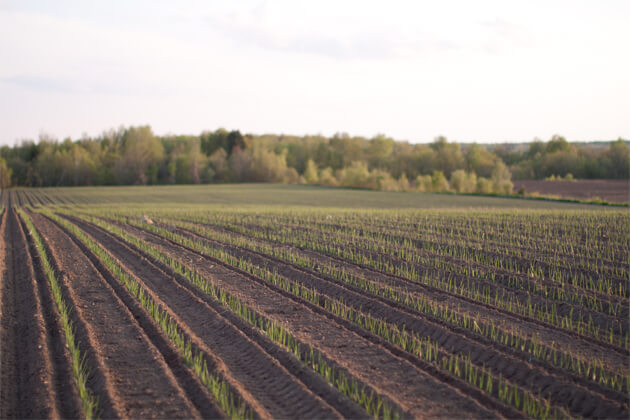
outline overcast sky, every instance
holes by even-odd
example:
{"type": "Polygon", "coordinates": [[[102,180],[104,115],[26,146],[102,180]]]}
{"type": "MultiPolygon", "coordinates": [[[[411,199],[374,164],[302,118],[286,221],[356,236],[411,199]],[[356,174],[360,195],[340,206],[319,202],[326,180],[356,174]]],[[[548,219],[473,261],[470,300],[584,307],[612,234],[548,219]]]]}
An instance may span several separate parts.
{"type": "Polygon", "coordinates": [[[150,124],[157,134],[199,134],[202,130],[223,127],[249,133],[322,134],[341,132],[370,137],[378,133],[413,142],[426,142],[441,134],[452,140],[487,142],[546,140],[558,132],[571,140],[630,138],[630,1],[531,1],[262,1],[0,1],[0,144],[13,144],[17,139],[38,137],[40,133],[76,139],[84,133],[94,136],[111,127],[150,124]]]}

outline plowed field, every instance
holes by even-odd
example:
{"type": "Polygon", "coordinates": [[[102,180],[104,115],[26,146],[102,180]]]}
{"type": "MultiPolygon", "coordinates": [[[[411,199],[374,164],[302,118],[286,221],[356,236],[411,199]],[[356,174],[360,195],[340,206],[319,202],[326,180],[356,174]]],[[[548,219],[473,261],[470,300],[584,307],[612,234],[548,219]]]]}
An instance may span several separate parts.
{"type": "MultiPolygon", "coordinates": [[[[29,190],[3,192],[0,224],[2,279],[0,286],[0,418],[430,418],[628,418],[630,414],[630,312],[630,230],[628,211],[579,206],[559,210],[490,208],[477,205],[445,209],[362,209],[343,207],[282,206],[268,201],[242,203],[190,204],[153,197],[147,188],[146,203],[121,195],[115,205],[90,200],[91,191],[29,190]]],[[[327,193],[311,189],[325,201],[327,193]]]]}

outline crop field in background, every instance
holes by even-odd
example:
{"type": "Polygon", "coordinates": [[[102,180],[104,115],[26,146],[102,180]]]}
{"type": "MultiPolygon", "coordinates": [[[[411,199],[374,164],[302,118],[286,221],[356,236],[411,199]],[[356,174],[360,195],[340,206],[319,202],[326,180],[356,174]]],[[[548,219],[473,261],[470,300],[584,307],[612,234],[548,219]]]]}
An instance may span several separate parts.
{"type": "Polygon", "coordinates": [[[247,184],[208,186],[29,189],[2,191],[0,255],[2,278],[0,290],[0,417],[253,418],[627,418],[630,414],[630,298],[630,226],[628,209],[537,200],[413,193],[392,193],[308,187],[247,184]]]}

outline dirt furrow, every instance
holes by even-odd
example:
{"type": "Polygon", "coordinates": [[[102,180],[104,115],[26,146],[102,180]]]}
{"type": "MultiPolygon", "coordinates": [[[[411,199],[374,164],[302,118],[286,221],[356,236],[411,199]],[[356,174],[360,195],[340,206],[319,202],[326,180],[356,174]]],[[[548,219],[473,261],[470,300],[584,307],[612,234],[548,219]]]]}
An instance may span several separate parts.
{"type": "Polygon", "coordinates": [[[65,347],[65,340],[50,293],[47,282],[36,260],[32,257],[23,228],[14,209],[9,208],[3,216],[1,248],[3,268],[1,289],[0,338],[0,418],[34,418],[81,417],[80,401],[72,375],[70,357],[65,347]]]}
{"type": "MultiPolygon", "coordinates": [[[[628,282],[628,280],[611,273],[612,269],[605,272],[596,272],[573,265],[561,266],[542,261],[536,258],[541,255],[537,253],[528,255],[529,259],[524,256],[518,256],[501,253],[497,250],[505,251],[505,248],[497,248],[485,243],[481,243],[476,246],[472,246],[468,243],[464,245],[446,241],[442,242],[419,239],[413,239],[413,237],[381,232],[382,235],[387,235],[385,246],[399,250],[407,250],[433,256],[454,264],[474,264],[488,273],[495,273],[497,281],[508,284],[502,277],[507,279],[511,276],[515,277],[525,284],[531,282],[546,286],[552,290],[560,290],[569,294],[581,294],[591,298],[595,297],[603,305],[605,310],[608,304],[620,304],[622,312],[621,317],[626,317],[628,313],[626,306],[628,302],[626,298],[595,291],[566,283],[561,286],[555,281],[550,278],[556,270],[564,272],[566,276],[585,275],[597,281],[601,278],[612,280],[618,283],[628,282]],[[516,269],[509,270],[451,255],[446,251],[447,249],[462,250],[469,254],[473,253],[477,256],[484,255],[506,262],[511,262],[517,265],[516,269]],[[543,271],[543,276],[530,277],[528,273],[533,263],[537,267],[543,271]],[[401,246],[406,241],[409,245],[401,246]],[[437,252],[434,248],[438,248],[437,252]]],[[[357,235],[363,241],[370,241],[376,244],[376,240],[363,235],[362,229],[350,235],[344,232],[340,233],[348,240],[357,235]]],[[[312,227],[289,226],[293,230],[302,230],[316,232],[312,227]]],[[[571,261],[566,257],[565,261],[571,261]]]]}
{"type": "MultiPolygon", "coordinates": [[[[418,275],[436,276],[443,278],[453,277],[459,288],[469,283],[490,291],[491,295],[496,291],[501,291],[507,298],[514,299],[524,306],[530,303],[539,308],[546,308],[553,305],[558,316],[572,319],[576,325],[580,321],[585,324],[590,322],[596,327],[600,328],[600,334],[606,338],[609,328],[613,328],[616,336],[621,337],[625,336],[630,328],[626,322],[622,322],[623,316],[617,318],[606,313],[572,303],[551,299],[540,294],[535,294],[510,286],[510,277],[525,279],[527,276],[477,264],[476,267],[495,279],[482,279],[473,275],[465,274],[465,270],[473,266],[465,261],[450,257],[445,257],[441,259],[448,262],[449,268],[427,266],[422,263],[415,263],[387,253],[370,250],[363,245],[345,245],[345,249],[350,249],[356,253],[366,255],[374,261],[384,261],[395,267],[412,267],[418,275]],[[450,267],[460,267],[460,273],[452,273],[450,267]]],[[[589,335],[569,330],[571,334],[578,336],[582,339],[628,355],[628,351],[620,347],[589,335]]],[[[518,317],[559,330],[563,329],[548,322],[527,314],[513,313],[518,317]]],[[[606,311],[610,308],[608,302],[602,303],[606,311]]]]}
{"type": "Polygon", "coordinates": [[[570,405],[571,411],[579,415],[588,415],[595,410],[612,415],[623,415],[628,409],[621,406],[628,402],[624,395],[603,388],[601,395],[595,395],[583,387],[583,380],[566,374],[560,370],[548,369],[541,371],[538,366],[527,359],[527,355],[521,355],[513,350],[481,338],[466,330],[444,324],[443,322],[429,319],[422,314],[384,299],[373,296],[353,287],[256,252],[206,238],[204,239],[222,247],[231,253],[261,266],[266,266],[273,271],[298,281],[322,294],[335,298],[341,298],[346,304],[397,325],[405,325],[406,329],[422,336],[429,336],[451,352],[469,354],[475,364],[491,368],[493,372],[501,372],[504,377],[535,393],[550,397],[552,401],[560,406],[570,405]],[[567,388],[571,389],[571,393],[567,394],[567,388]]]}
{"type": "MultiPolygon", "coordinates": [[[[610,352],[607,347],[601,347],[591,342],[585,343],[577,339],[576,335],[556,328],[548,328],[546,324],[532,322],[528,319],[471,299],[397,276],[386,274],[366,266],[308,249],[253,237],[219,227],[207,225],[199,225],[206,229],[219,229],[221,232],[239,236],[254,241],[282,247],[299,256],[301,255],[319,262],[324,265],[331,265],[350,274],[362,277],[378,285],[386,285],[406,291],[416,298],[431,300],[442,305],[447,305],[453,310],[492,323],[510,332],[518,324],[518,334],[524,337],[535,337],[545,343],[555,343],[558,347],[585,360],[602,361],[609,370],[614,371],[620,369],[626,374],[630,374],[630,366],[626,363],[627,357],[616,352],[610,352]]],[[[203,237],[187,229],[178,229],[179,233],[189,236],[210,239],[208,235],[203,237]]],[[[312,274],[335,281],[319,273],[304,269],[312,274]]],[[[530,358],[526,355],[522,355],[526,359],[530,358]]]]}
{"type": "Polygon", "coordinates": [[[165,272],[128,246],[101,230],[75,219],[74,222],[103,246],[151,293],[153,298],[177,320],[181,327],[204,351],[212,356],[221,370],[261,417],[286,418],[330,418],[343,417],[345,412],[350,416],[366,414],[352,405],[316,375],[301,371],[303,367],[285,351],[279,348],[244,322],[228,314],[224,308],[201,298],[191,291],[188,285],[165,272]]]}
{"type": "MultiPolygon", "coordinates": [[[[344,249],[350,249],[359,254],[364,254],[376,261],[385,261],[397,267],[405,266],[413,268],[418,275],[429,276],[437,276],[443,278],[449,278],[456,282],[457,287],[465,286],[468,282],[492,290],[501,290],[511,298],[515,298],[522,304],[529,302],[544,307],[549,303],[555,304],[555,308],[559,316],[571,317],[576,324],[580,320],[585,323],[589,319],[594,325],[604,328],[604,336],[609,326],[614,325],[617,333],[622,336],[629,330],[627,323],[609,315],[565,302],[549,302],[545,297],[538,295],[533,295],[525,291],[516,289],[506,286],[509,282],[509,278],[499,270],[492,268],[490,272],[495,276],[496,282],[482,279],[463,274],[455,274],[443,268],[432,267],[417,263],[409,262],[388,254],[370,250],[357,244],[345,244],[344,249]]],[[[528,322],[572,336],[592,343],[606,349],[606,352],[615,351],[627,358],[628,351],[604,341],[590,336],[561,328],[533,317],[518,313],[512,313],[502,309],[494,308],[499,311],[528,322]]],[[[467,270],[468,265],[464,262],[448,257],[452,264],[467,270]]],[[[322,254],[334,259],[341,258],[326,254],[322,254]]],[[[231,233],[243,234],[226,229],[231,233]]],[[[281,243],[276,241],[268,241],[274,243],[281,243]]],[[[357,265],[365,267],[362,263],[357,265]]],[[[315,240],[311,238],[311,242],[315,240]]]]}
{"type": "MultiPolygon", "coordinates": [[[[185,259],[195,258],[198,268],[207,269],[209,260],[215,262],[209,266],[211,271],[218,270],[212,277],[213,282],[263,315],[288,327],[298,339],[310,345],[329,359],[333,360],[355,377],[415,416],[425,417],[431,413],[435,415],[460,417],[470,412],[483,417],[497,416],[501,412],[510,417],[518,417],[517,412],[491,399],[459,379],[435,372],[435,368],[429,367],[430,374],[417,366],[427,367],[426,363],[413,358],[377,337],[331,314],[325,310],[236,269],[169,242],[157,243],[167,253],[183,253],[185,259]],[[481,399],[489,411],[470,398],[481,399]],[[434,399],[432,393],[449,397],[434,399]],[[458,404],[452,404],[453,399],[457,400],[458,404]]],[[[101,229],[82,221],[70,218],[87,230],[110,236],[101,229]]],[[[194,294],[200,296],[202,292],[193,287],[194,294]]],[[[122,243],[118,238],[114,241],[122,243]]]]}
{"type": "Polygon", "coordinates": [[[77,319],[75,323],[79,340],[87,348],[85,353],[95,370],[88,384],[100,399],[100,407],[104,418],[120,417],[127,418],[194,418],[201,417],[178,383],[165,358],[140,326],[134,315],[75,243],[53,223],[39,214],[32,214],[32,220],[47,246],[53,264],[59,276],[66,299],[71,302],[77,319]]]}
{"type": "MultiPolygon", "coordinates": [[[[325,224],[317,223],[310,225],[326,231],[353,232],[363,237],[365,232],[369,234],[382,234],[394,239],[409,240],[421,248],[424,243],[440,244],[442,242],[433,242],[426,239],[440,238],[444,243],[459,244],[465,243],[468,248],[477,250],[482,246],[484,252],[490,250],[500,250],[505,253],[504,257],[531,258],[537,255],[554,258],[561,258],[562,261],[558,261],[559,267],[572,268],[565,263],[597,262],[604,264],[603,269],[610,269],[621,262],[604,259],[584,257],[578,258],[575,254],[560,253],[544,241],[537,251],[529,247],[518,246],[514,242],[493,240],[487,237],[483,239],[477,239],[465,234],[454,234],[432,230],[428,231],[419,231],[412,228],[408,230],[399,226],[352,225],[344,226],[337,224],[325,224]]],[[[302,228],[303,226],[283,222],[282,226],[291,229],[302,228]]],[[[527,243],[531,244],[537,240],[530,235],[527,238],[527,243]]]]}
{"type": "MultiPolygon", "coordinates": [[[[543,307],[550,303],[556,305],[558,315],[572,317],[576,324],[579,319],[586,320],[591,319],[594,324],[605,330],[611,326],[615,326],[616,331],[621,336],[627,333],[628,327],[625,322],[619,322],[617,318],[611,316],[606,312],[614,305],[620,306],[622,320],[628,311],[625,307],[628,299],[610,299],[606,297],[600,300],[601,310],[595,310],[545,296],[542,292],[533,294],[510,285],[514,280],[531,286],[535,281],[558,290],[564,290],[549,280],[538,278],[530,278],[524,274],[515,272],[465,260],[455,257],[421,249],[416,249],[415,253],[431,259],[436,259],[452,268],[459,268],[459,273],[454,275],[457,282],[463,282],[470,281],[477,285],[494,290],[503,290],[506,294],[524,304],[530,301],[534,304],[543,307]],[[485,279],[465,274],[471,267],[475,267],[478,272],[485,274],[485,279]]],[[[381,246],[375,240],[368,238],[355,238],[341,233],[344,238],[343,249],[351,249],[354,253],[366,255],[375,261],[384,261],[396,267],[413,267],[417,273],[430,276],[447,277],[453,275],[449,269],[435,265],[429,265],[419,262],[415,262],[393,255],[389,252],[378,251],[373,248],[381,246]]],[[[296,227],[296,229],[315,233],[318,237],[310,237],[308,241],[323,244],[328,241],[321,233],[305,227],[296,227]]],[[[403,248],[391,245],[388,250],[403,248]]],[[[570,292],[573,287],[568,287],[565,291],[570,292]]],[[[613,279],[615,285],[620,283],[613,279]]]]}
{"type": "MultiPolygon", "coordinates": [[[[625,366],[622,362],[627,358],[628,352],[622,349],[620,353],[617,346],[611,347],[618,351],[610,352],[611,346],[600,341],[586,337],[588,344],[580,340],[583,336],[535,319],[501,309],[452,292],[447,291],[398,276],[381,272],[371,267],[310,249],[271,240],[258,238],[221,226],[196,223],[203,229],[215,229],[220,232],[290,250],[297,255],[302,255],[321,262],[325,265],[334,265],[350,273],[361,276],[378,284],[386,283],[410,292],[419,298],[428,298],[441,303],[446,304],[460,312],[477,316],[481,314],[484,319],[510,329],[517,323],[519,327],[519,333],[526,337],[539,337],[548,343],[558,342],[566,349],[571,349],[572,353],[586,360],[594,359],[604,360],[607,367],[612,370],[619,366],[625,366]]],[[[195,236],[195,233],[187,229],[178,229],[181,234],[195,236]]]]}

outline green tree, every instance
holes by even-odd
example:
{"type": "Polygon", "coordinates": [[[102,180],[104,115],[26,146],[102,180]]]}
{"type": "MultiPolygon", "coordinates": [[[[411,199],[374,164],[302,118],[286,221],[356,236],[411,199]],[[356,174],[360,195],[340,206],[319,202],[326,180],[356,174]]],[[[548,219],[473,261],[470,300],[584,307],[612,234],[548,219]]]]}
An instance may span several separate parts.
{"type": "Polygon", "coordinates": [[[12,174],[12,170],[8,167],[6,162],[4,158],[0,158],[0,188],[4,189],[9,188],[12,184],[11,180],[12,174]]]}
{"type": "Polygon", "coordinates": [[[389,162],[390,157],[394,149],[395,144],[394,140],[383,135],[380,134],[370,140],[367,152],[367,158],[369,167],[383,169],[387,167],[389,162]]]}
{"type": "Polygon", "coordinates": [[[138,184],[157,183],[157,178],[158,166],[164,155],[164,149],[161,141],[153,135],[151,128],[147,126],[131,127],[125,131],[122,140],[122,155],[117,161],[115,167],[115,174],[120,184],[138,184]]]}
{"type": "Polygon", "coordinates": [[[440,136],[435,139],[431,146],[435,152],[434,162],[433,164],[434,170],[439,170],[448,178],[454,170],[465,168],[465,160],[458,143],[449,143],[444,136],[440,136]]]}
{"type": "Polygon", "coordinates": [[[303,175],[304,179],[307,184],[317,184],[319,180],[318,171],[316,166],[313,160],[309,159],[306,164],[306,167],[303,175]]]}
{"type": "Polygon", "coordinates": [[[560,151],[567,151],[571,148],[569,144],[565,138],[559,135],[553,135],[549,142],[547,144],[545,148],[545,153],[554,153],[560,151]]]}
{"type": "Polygon", "coordinates": [[[611,144],[609,149],[606,154],[610,162],[609,176],[612,178],[623,179],[630,179],[630,149],[627,144],[623,139],[620,138],[611,144]]]}
{"type": "Polygon", "coordinates": [[[468,171],[474,172],[477,175],[485,177],[490,177],[497,160],[499,159],[496,155],[486,149],[486,148],[476,144],[471,145],[467,151],[465,156],[467,164],[468,171]]]}
{"type": "Polygon", "coordinates": [[[431,177],[432,183],[432,192],[445,192],[449,191],[449,184],[443,172],[441,171],[434,171],[431,177]]]}
{"type": "Polygon", "coordinates": [[[497,161],[492,173],[492,192],[500,194],[511,194],[513,189],[513,184],[511,181],[511,174],[509,170],[505,164],[501,161],[497,161]]]}
{"type": "Polygon", "coordinates": [[[449,184],[452,190],[458,193],[471,193],[475,192],[477,185],[477,177],[474,172],[467,172],[461,169],[455,171],[451,174],[451,178],[449,184]]]}

